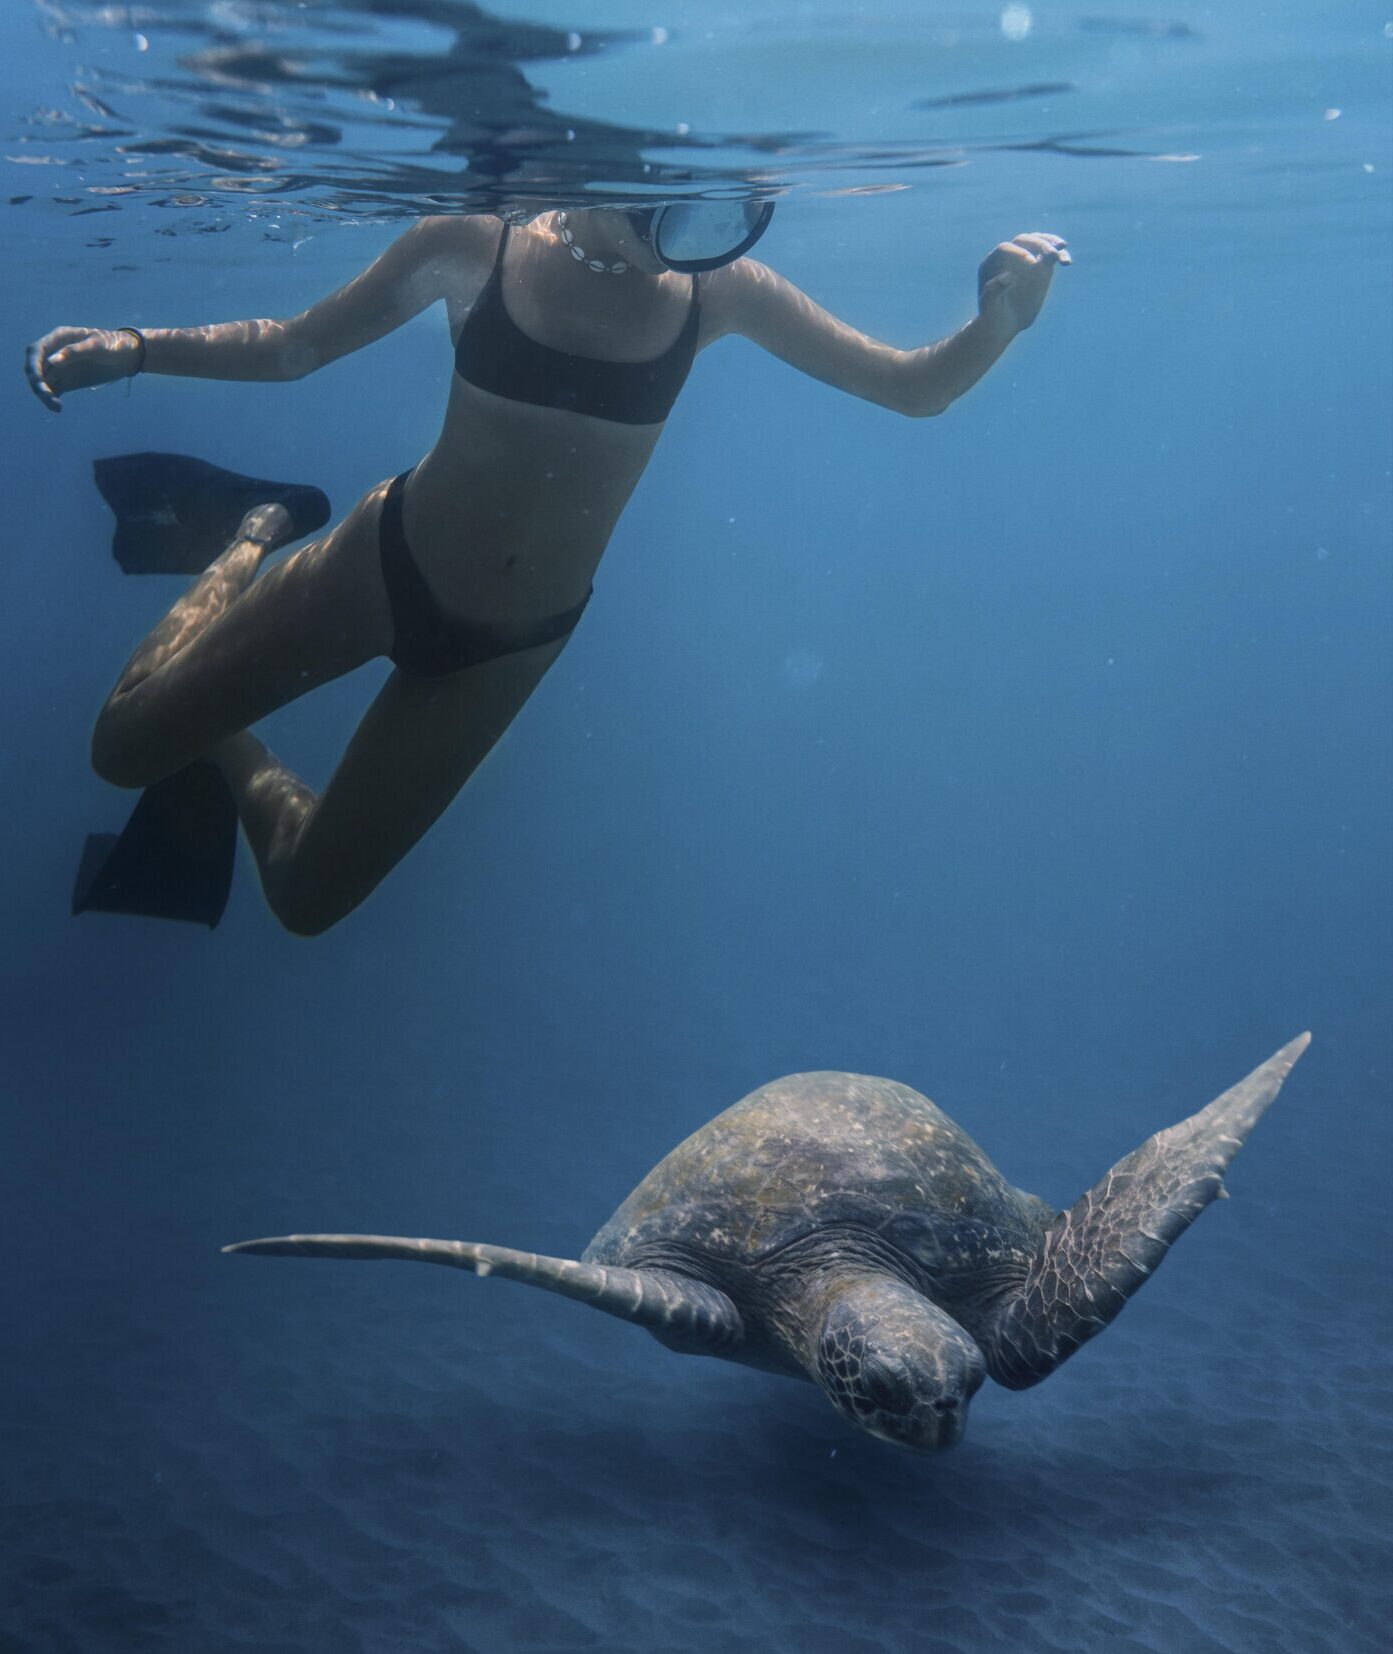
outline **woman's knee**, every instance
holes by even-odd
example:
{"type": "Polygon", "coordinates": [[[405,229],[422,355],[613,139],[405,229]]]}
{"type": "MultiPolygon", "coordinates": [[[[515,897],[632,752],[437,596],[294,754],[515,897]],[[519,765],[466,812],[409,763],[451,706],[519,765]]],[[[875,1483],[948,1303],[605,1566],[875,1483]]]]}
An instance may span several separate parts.
{"type": "Polygon", "coordinates": [[[328,905],[318,905],[308,902],[292,901],[271,903],[272,912],[285,931],[294,936],[307,939],[317,938],[333,928],[351,909],[328,905]]]}
{"type": "Polygon", "coordinates": [[[284,930],[291,935],[308,940],[323,935],[336,923],[339,916],[323,910],[316,910],[298,905],[272,904],[272,911],[284,930]]]}
{"type": "Polygon", "coordinates": [[[179,766],[160,765],[151,762],[152,755],[142,750],[114,697],[103,708],[96,721],[91,737],[90,756],[93,769],[100,778],[112,785],[124,788],[142,788],[152,784],[179,766]]]}
{"type": "Polygon", "coordinates": [[[348,896],[320,885],[314,880],[295,876],[293,871],[271,883],[270,889],[262,884],[272,913],[286,931],[298,937],[313,938],[325,934],[359,905],[362,896],[348,896]]]}

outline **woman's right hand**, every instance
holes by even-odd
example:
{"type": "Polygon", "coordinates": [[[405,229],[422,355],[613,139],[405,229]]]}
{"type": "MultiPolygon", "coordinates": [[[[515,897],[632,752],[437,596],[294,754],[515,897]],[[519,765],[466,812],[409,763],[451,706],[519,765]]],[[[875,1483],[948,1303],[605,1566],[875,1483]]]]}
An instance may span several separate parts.
{"type": "Polygon", "coordinates": [[[115,331],[81,327],[59,327],[28,347],[24,368],[32,390],[46,408],[56,413],[63,411],[60,397],[70,391],[95,387],[134,376],[144,359],[141,341],[131,331],[115,331]]]}

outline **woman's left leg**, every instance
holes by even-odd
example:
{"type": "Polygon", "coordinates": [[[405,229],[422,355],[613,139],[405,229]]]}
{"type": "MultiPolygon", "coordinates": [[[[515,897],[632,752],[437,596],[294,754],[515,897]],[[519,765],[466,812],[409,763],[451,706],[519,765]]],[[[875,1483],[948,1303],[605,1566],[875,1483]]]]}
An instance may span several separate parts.
{"type": "Polygon", "coordinates": [[[420,679],[395,670],[360,723],[330,781],[319,796],[281,764],[256,737],[244,732],[227,738],[211,753],[232,787],[241,820],[256,859],[268,905],[285,928],[298,935],[319,935],[360,904],[435,822],[506,729],[565,645],[563,641],[521,651],[440,678],[420,679]]]}

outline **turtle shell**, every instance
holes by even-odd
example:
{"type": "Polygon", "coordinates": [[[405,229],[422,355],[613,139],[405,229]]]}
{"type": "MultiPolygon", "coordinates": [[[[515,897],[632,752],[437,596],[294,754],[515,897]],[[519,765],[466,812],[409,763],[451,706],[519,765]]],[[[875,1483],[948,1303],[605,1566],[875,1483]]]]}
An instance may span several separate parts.
{"type": "Polygon", "coordinates": [[[586,1249],[586,1260],[614,1264],[650,1261],[674,1253],[751,1266],[820,1230],[847,1226],[872,1233],[916,1262],[930,1277],[950,1277],[987,1267],[1005,1252],[1032,1252],[1047,1207],[1009,1185],[968,1135],[923,1095],[894,1081],[842,1072],[815,1072],[773,1080],[707,1123],[665,1157],[624,1201],[586,1249]]]}

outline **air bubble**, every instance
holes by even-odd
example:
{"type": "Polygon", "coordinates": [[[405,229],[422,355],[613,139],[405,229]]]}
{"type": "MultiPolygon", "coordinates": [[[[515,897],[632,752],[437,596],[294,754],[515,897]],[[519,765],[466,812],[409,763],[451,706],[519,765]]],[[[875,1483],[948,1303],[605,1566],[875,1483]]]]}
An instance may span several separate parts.
{"type": "Polygon", "coordinates": [[[822,658],[810,650],[799,648],[788,653],[783,664],[783,674],[787,682],[797,689],[807,689],[820,678],[824,669],[824,662],[822,658]]]}
{"type": "Polygon", "coordinates": [[[1006,7],[1001,13],[1000,22],[1001,33],[1009,40],[1016,41],[1027,39],[1033,26],[1033,16],[1029,6],[1014,4],[1006,7]]]}

